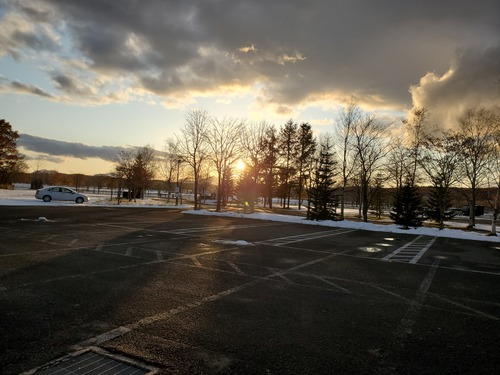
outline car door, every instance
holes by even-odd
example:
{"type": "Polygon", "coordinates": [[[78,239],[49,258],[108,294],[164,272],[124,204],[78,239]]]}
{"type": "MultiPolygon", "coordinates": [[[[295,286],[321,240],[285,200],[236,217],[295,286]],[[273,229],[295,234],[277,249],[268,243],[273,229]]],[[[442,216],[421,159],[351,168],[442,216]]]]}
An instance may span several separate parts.
{"type": "Polygon", "coordinates": [[[59,200],[69,201],[73,201],[75,198],[75,194],[72,190],[65,188],[61,188],[61,199],[59,200]]]}
{"type": "Polygon", "coordinates": [[[61,195],[60,188],[58,187],[53,187],[48,190],[49,194],[50,195],[52,200],[59,200],[61,199],[61,195]]]}

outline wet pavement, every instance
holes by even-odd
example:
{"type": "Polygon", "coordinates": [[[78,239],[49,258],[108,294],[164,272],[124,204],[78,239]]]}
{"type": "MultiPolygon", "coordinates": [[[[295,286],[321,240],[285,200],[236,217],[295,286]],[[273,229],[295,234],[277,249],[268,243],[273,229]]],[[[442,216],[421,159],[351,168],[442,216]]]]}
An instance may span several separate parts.
{"type": "Polygon", "coordinates": [[[54,361],[77,352],[91,350],[127,360],[162,374],[320,374],[343,373],[372,374],[470,373],[497,373],[500,367],[497,344],[500,334],[500,243],[470,241],[403,234],[394,234],[230,218],[190,215],[167,209],[75,207],[1,207],[0,215],[0,373],[45,372],[54,361]]]}

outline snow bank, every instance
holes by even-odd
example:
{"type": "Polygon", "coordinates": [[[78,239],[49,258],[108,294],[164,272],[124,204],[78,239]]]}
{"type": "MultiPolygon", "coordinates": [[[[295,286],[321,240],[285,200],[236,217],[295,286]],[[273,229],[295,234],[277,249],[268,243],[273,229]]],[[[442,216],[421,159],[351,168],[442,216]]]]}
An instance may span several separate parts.
{"type": "Polygon", "coordinates": [[[189,210],[183,212],[188,214],[233,217],[250,219],[265,220],[292,223],[310,225],[361,230],[395,233],[400,233],[431,236],[472,240],[478,240],[492,242],[500,242],[500,237],[487,236],[482,233],[468,231],[464,231],[459,229],[446,229],[440,230],[436,228],[428,228],[422,227],[415,229],[404,230],[393,224],[387,225],[382,225],[370,223],[358,222],[348,220],[340,221],[311,221],[299,216],[284,215],[258,212],[250,214],[239,213],[235,212],[216,212],[205,210],[189,210]]]}

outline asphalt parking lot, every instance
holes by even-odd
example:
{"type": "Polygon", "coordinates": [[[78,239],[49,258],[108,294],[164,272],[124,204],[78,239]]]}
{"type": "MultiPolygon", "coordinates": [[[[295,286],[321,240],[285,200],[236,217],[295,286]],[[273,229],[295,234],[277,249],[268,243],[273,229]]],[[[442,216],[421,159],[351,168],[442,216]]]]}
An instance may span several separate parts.
{"type": "Polygon", "coordinates": [[[73,207],[4,207],[0,207],[0,374],[49,373],[52,368],[88,350],[144,370],[164,374],[343,374],[499,373],[498,343],[500,336],[500,243],[483,242],[364,231],[242,219],[191,215],[168,209],[73,207]]]}

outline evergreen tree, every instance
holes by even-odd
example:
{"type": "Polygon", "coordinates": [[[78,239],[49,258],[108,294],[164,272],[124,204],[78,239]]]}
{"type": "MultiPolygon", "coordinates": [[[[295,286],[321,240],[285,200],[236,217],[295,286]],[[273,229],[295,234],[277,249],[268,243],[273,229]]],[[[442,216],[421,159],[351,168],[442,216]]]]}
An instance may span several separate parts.
{"type": "Polygon", "coordinates": [[[322,146],[314,179],[311,189],[309,191],[309,196],[310,208],[307,214],[307,219],[312,220],[330,220],[336,218],[335,204],[337,199],[335,193],[336,191],[334,178],[336,174],[335,169],[336,164],[333,159],[333,155],[331,151],[331,145],[328,138],[322,146]]]}
{"type": "Polygon", "coordinates": [[[298,200],[298,208],[301,209],[304,189],[308,179],[307,170],[307,166],[311,164],[313,158],[316,151],[316,142],[314,138],[311,125],[307,123],[302,123],[298,130],[298,147],[296,163],[296,167],[298,171],[298,184],[297,188],[298,200]]]}
{"type": "Polygon", "coordinates": [[[279,181],[278,192],[283,201],[282,206],[284,208],[290,208],[290,201],[296,170],[294,163],[297,157],[298,147],[298,125],[291,119],[281,127],[278,137],[278,152],[281,162],[279,168],[279,181]]]}
{"type": "Polygon", "coordinates": [[[18,132],[13,130],[11,124],[3,119],[1,119],[0,122],[0,187],[8,185],[12,183],[15,176],[26,169],[26,165],[23,160],[24,156],[19,153],[17,149],[17,140],[19,137],[18,132]]]}
{"type": "Polygon", "coordinates": [[[416,228],[422,226],[423,218],[422,213],[423,209],[422,204],[422,199],[414,185],[407,183],[404,186],[397,190],[394,198],[393,211],[390,212],[390,217],[396,224],[400,225],[405,229],[409,229],[410,226],[416,228]]]}
{"type": "Polygon", "coordinates": [[[427,201],[427,204],[429,208],[426,213],[429,218],[435,222],[439,223],[441,230],[444,226],[444,221],[451,219],[453,215],[449,213],[445,210],[451,206],[451,199],[449,189],[442,186],[435,186],[430,189],[429,194],[427,201]]]}
{"type": "Polygon", "coordinates": [[[272,200],[275,190],[275,185],[278,156],[278,139],[276,129],[274,126],[268,126],[265,131],[264,137],[262,139],[263,160],[262,165],[263,185],[264,183],[263,194],[267,201],[269,208],[272,208],[273,201],[272,200]]]}

